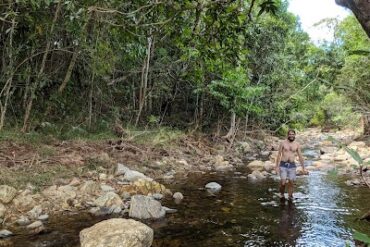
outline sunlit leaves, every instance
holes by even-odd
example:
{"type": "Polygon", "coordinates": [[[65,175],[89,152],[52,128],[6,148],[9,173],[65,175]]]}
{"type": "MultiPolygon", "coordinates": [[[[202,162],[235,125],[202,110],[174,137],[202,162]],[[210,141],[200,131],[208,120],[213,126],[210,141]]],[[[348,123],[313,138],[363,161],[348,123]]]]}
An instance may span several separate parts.
{"type": "Polygon", "coordinates": [[[262,109],[256,104],[252,101],[255,97],[259,97],[263,92],[264,88],[260,86],[251,86],[249,80],[248,76],[243,68],[239,67],[238,68],[225,71],[222,80],[214,80],[208,87],[212,95],[219,100],[221,105],[230,111],[240,115],[247,112],[261,112],[262,109]]]}

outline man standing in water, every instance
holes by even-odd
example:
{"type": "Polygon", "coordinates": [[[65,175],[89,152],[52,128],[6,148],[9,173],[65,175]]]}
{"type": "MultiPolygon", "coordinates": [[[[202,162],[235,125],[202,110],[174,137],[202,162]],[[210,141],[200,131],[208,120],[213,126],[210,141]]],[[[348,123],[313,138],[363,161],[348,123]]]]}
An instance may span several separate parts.
{"type": "Polygon", "coordinates": [[[287,139],[280,144],[279,149],[276,160],[276,171],[280,176],[281,180],[279,189],[281,198],[284,199],[285,187],[286,183],[288,186],[288,199],[291,200],[293,199],[294,182],[296,178],[296,168],[295,159],[297,154],[303,170],[303,174],[307,174],[304,165],[304,160],[301,152],[301,148],[299,144],[295,140],[295,136],[296,134],[294,130],[290,129],[288,133],[287,139]]]}

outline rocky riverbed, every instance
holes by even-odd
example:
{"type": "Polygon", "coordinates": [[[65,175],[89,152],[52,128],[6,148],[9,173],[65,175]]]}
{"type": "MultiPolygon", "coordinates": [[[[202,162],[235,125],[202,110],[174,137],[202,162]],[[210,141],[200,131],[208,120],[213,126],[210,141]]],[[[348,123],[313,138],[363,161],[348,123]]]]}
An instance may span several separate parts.
{"type": "MultiPolygon", "coordinates": [[[[232,151],[226,151],[220,146],[210,148],[211,152],[199,153],[195,151],[199,148],[193,147],[195,154],[178,155],[174,157],[165,156],[146,166],[142,171],[147,171],[152,177],[121,163],[116,163],[113,169],[102,169],[96,172],[91,172],[79,177],[70,178],[36,192],[31,183],[26,188],[19,190],[7,185],[0,185],[0,220],[3,226],[0,232],[0,242],[12,244],[12,236],[22,234],[36,235],[48,232],[48,225],[51,218],[71,214],[85,212],[97,218],[104,216],[119,218],[132,218],[136,220],[153,220],[165,218],[167,214],[177,211],[161,204],[170,198],[175,202],[179,203],[185,198],[181,191],[171,191],[171,187],[163,184],[170,185],[180,179],[182,180],[190,173],[208,174],[214,172],[221,173],[241,170],[240,177],[250,181],[259,181],[275,176],[274,164],[280,139],[266,136],[263,140],[251,139],[236,143],[232,151]]],[[[350,177],[345,183],[350,186],[364,186],[364,181],[360,179],[356,162],[352,157],[327,139],[330,135],[357,151],[366,162],[370,161],[370,150],[366,143],[353,141],[356,136],[355,132],[347,131],[332,133],[322,133],[314,128],[298,135],[298,140],[302,145],[307,162],[307,171],[316,171],[333,172],[350,177]]],[[[102,242],[111,244],[106,246],[130,246],[128,245],[116,245],[125,234],[136,236],[132,241],[137,241],[134,246],[151,246],[153,239],[153,232],[141,224],[135,221],[110,219],[102,222],[91,228],[81,232],[81,246],[86,247],[97,241],[95,231],[102,232],[99,237],[102,242]],[[106,233],[98,229],[112,229],[106,233]],[[120,227],[126,224],[133,227],[120,227]]],[[[217,184],[211,184],[209,189],[219,191],[217,184]]],[[[369,171],[365,171],[365,178],[370,182],[369,171]]]]}

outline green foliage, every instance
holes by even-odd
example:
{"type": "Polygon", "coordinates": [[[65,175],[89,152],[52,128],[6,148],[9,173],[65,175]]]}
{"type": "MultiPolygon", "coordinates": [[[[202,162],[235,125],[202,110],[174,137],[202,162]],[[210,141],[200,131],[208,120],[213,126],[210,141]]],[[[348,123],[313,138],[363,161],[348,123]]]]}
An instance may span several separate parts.
{"type": "Polygon", "coordinates": [[[370,245],[370,237],[367,235],[363,233],[359,232],[355,230],[354,231],[353,238],[358,241],[360,241],[365,244],[370,245]]]}
{"type": "Polygon", "coordinates": [[[310,121],[310,125],[317,126],[323,126],[325,122],[326,118],[325,113],[322,109],[319,109],[315,114],[311,120],[310,121]]]}
{"type": "Polygon", "coordinates": [[[349,102],[340,101],[343,107],[339,113],[329,104],[337,104],[342,94],[356,102],[356,108],[366,109],[369,104],[369,88],[368,56],[360,55],[369,50],[368,44],[354,18],[348,18],[338,25],[337,32],[338,42],[317,46],[311,43],[308,35],[302,29],[296,16],[287,11],[287,1],[273,0],[257,0],[253,6],[250,1],[163,1],[159,2],[135,1],[64,1],[60,6],[58,0],[30,1],[20,0],[15,4],[1,5],[3,35],[1,41],[3,59],[0,68],[0,104],[4,106],[6,100],[8,108],[5,114],[5,126],[11,128],[15,125],[22,126],[27,106],[31,105],[30,120],[25,125],[30,131],[41,123],[49,122],[50,126],[41,128],[42,135],[56,135],[62,138],[86,137],[99,131],[106,132],[109,124],[119,118],[126,126],[132,124],[140,112],[139,125],[147,126],[164,125],[186,128],[196,122],[201,127],[210,126],[217,122],[225,113],[235,112],[239,118],[248,119],[248,123],[275,130],[284,123],[300,129],[310,123],[314,125],[322,124],[321,110],[329,113],[326,120],[337,125],[348,125],[347,115],[349,102]],[[68,79],[64,90],[59,90],[64,79],[68,79]],[[326,96],[334,90],[338,94],[334,97],[326,96]],[[9,78],[12,83],[6,96],[9,78]],[[45,67],[41,68],[46,53],[45,67]],[[144,107],[138,110],[142,102],[144,107]],[[77,55],[74,63],[73,54],[77,55]],[[17,25],[12,26],[13,19],[17,25]],[[59,5],[60,13],[56,14],[59,5]]]}
{"type": "Polygon", "coordinates": [[[355,103],[357,111],[369,111],[370,107],[370,83],[368,83],[370,80],[370,59],[369,55],[370,49],[370,43],[366,34],[357,21],[355,17],[352,15],[344,19],[337,27],[336,32],[342,48],[346,53],[345,63],[343,67],[336,83],[337,90],[347,96],[355,103]]]}
{"type": "Polygon", "coordinates": [[[288,130],[289,130],[289,126],[285,124],[284,124],[280,126],[277,133],[279,136],[287,136],[288,130]]]}
{"type": "Polygon", "coordinates": [[[336,92],[331,92],[325,96],[320,105],[321,110],[325,113],[325,120],[332,123],[337,126],[355,126],[356,123],[359,123],[359,115],[354,113],[352,106],[348,100],[342,95],[338,95],[336,92]]]}
{"type": "Polygon", "coordinates": [[[176,141],[183,137],[186,134],[182,131],[166,127],[161,127],[153,130],[141,130],[133,129],[129,130],[129,139],[131,139],[137,143],[143,143],[147,145],[159,146],[164,147],[171,144],[174,141],[176,141]]]}
{"type": "Polygon", "coordinates": [[[210,92],[215,98],[219,100],[220,104],[227,110],[235,113],[242,116],[247,112],[251,112],[258,113],[262,111],[260,107],[252,102],[252,98],[253,99],[262,95],[264,88],[260,86],[251,86],[249,80],[248,76],[242,67],[238,67],[235,69],[231,69],[226,71],[223,76],[223,80],[218,80],[212,81],[210,85],[208,85],[210,92]]]}

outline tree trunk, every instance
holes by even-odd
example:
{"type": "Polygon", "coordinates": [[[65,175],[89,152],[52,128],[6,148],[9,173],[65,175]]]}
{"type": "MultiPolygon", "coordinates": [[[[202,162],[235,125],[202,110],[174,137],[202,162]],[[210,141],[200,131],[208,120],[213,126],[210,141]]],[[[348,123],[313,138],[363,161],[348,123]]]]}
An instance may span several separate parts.
{"type": "Polygon", "coordinates": [[[357,19],[360,23],[363,29],[364,29],[370,39],[370,1],[368,0],[335,0],[338,5],[348,8],[353,12],[357,19]]]}
{"type": "Polygon", "coordinates": [[[232,112],[230,120],[230,127],[229,131],[225,137],[224,135],[224,138],[229,139],[229,138],[234,136],[235,132],[236,124],[236,113],[234,112],[232,112]]]}
{"type": "Polygon", "coordinates": [[[364,135],[370,135],[370,114],[363,114],[362,116],[363,132],[364,135]]]}
{"type": "Polygon", "coordinates": [[[59,93],[62,93],[64,90],[67,84],[71,77],[75,64],[77,60],[78,54],[78,50],[76,47],[75,51],[74,51],[69,65],[64,79],[58,90],[59,93]]]}
{"type": "MultiPolygon", "coordinates": [[[[75,47],[71,60],[69,65],[64,79],[62,83],[58,89],[58,92],[61,93],[63,92],[67,84],[70,79],[74,68],[78,57],[79,51],[79,47],[75,47]]],[[[88,25],[91,18],[91,13],[90,13],[87,18],[87,20],[83,27],[82,32],[82,36],[81,40],[86,38],[87,28],[88,25]]]]}
{"type": "Polygon", "coordinates": [[[148,41],[147,54],[143,64],[141,83],[139,93],[139,109],[135,123],[136,127],[140,119],[141,114],[145,104],[146,98],[146,94],[148,83],[148,77],[150,62],[152,51],[151,53],[152,46],[153,36],[149,37],[148,36],[148,41]]]}
{"type": "MultiPolygon", "coordinates": [[[[47,39],[46,47],[43,56],[41,64],[40,69],[36,77],[35,81],[31,87],[30,97],[26,107],[26,111],[24,117],[22,132],[26,132],[28,128],[28,122],[31,112],[34,98],[35,98],[36,91],[39,81],[41,78],[44,72],[45,67],[51,44],[51,39],[47,39]]],[[[50,34],[52,34],[58,18],[61,8],[62,4],[62,0],[58,2],[57,8],[55,12],[52,24],[50,30],[50,34]]]]}
{"type": "Polygon", "coordinates": [[[93,108],[93,93],[94,81],[95,77],[93,73],[92,78],[92,79],[90,87],[89,94],[88,99],[89,97],[88,104],[88,113],[89,111],[88,118],[88,125],[90,129],[91,127],[92,122],[93,108]]]}
{"type": "MultiPolygon", "coordinates": [[[[5,99],[4,100],[4,105],[1,99],[0,104],[0,110],[1,114],[0,119],[0,131],[2,130],[5,122],[5,118],[9,100],[10,96],[11,95],[10,90],[12,86],[13,78],[13,37],[15,26],[16,25],[15,18],[13,18],[10,32],[9,45],[9,77],[5,85],[4,90],[5,99]]],[[[0,94],[1,97],[3,92],[3,90],[0,94]]]]}

